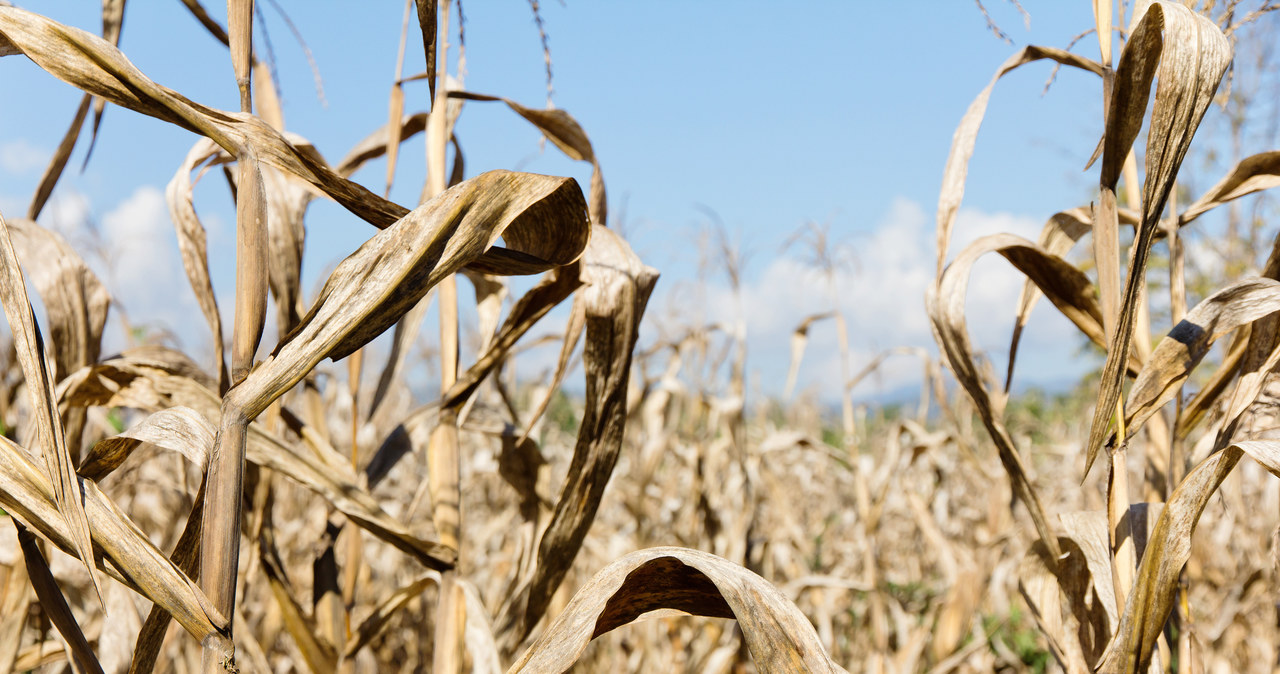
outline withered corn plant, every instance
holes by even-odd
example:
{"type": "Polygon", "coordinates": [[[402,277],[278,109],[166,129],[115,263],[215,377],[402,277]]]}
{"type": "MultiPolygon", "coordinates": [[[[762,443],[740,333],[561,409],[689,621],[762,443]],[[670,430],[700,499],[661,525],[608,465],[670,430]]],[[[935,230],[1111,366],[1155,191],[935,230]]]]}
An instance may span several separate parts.
{"type": "MultiPolygon", "coordinates": [[[[678,546],[599,551],[570,577],[624,448],[624,432],[638,394],[630,376],[638,326],[658,277],[607,224],[604,179],[590,140],[570,114],[467,91],[446,73],[451,2],[406,2],[406,29],[415,14],[427,58],[421,75],[403,77],[404,37],[385,124],[335,164],[287,127],[267,68],[254,56],[252,0],[229,0],[225,30],[194,0],[182,0],[205,28],[228,46],[241,110],[213,110],[145,77],[117,47],[125,2],[104,1],[102,38],[0,2],[0,56],[23,56],[86,94],[24,217],[0,216],[0,296],[14,337],[3,397],[6,437],[0,437],[0,503],[17,529],[22,565],[6,566],[0,634],[0,671],[25,670],[69,659],[77,671],[309,671],[562,672],[574,664],[592,639],[658,609],[737,620],[738,637],[727,633],[712,652],[716,672],[753,663],[759,671],[841,671],[794,599],[739,563],[760,560],[755,519],[735,520],[718,556],[678,546]],[[214,359],[202,363],[174,349],[150,345],[103,358],[100,350],[111,294],[63,237],[36,224],[93,108],[95,136],[108,102],[180,127],[197,137],[166,191],[187,275],[210,330],[214,359]],[[468,177],[454,126],[465,102],[505,104],[570,157],[594,167],[586,196],[573,179],[496,170],[468,177]],[[224,342],[224,299],[213,294],[205,232],[195,206],[193,187],[212,167],[222,167],[236,203],[236,276],[230,348],[224,342]],[[336,266],[315,298],[304,298],[300,280],[308,203],[331,198],[350,212],[352,227],[373,226],[372,236],[336,266]],[[541,317],[571,298],[573,308],[553,379],[524,406],[501,374],[541,317]],[[401,144],[419,134],[425,136],[427,177],[421,204],[399,205],[349,179],[368,160],[386,156],[388,194],[401,144]],[[414,402],[404,382],[420,324],[433,296],[438,298],[440,398],[414,402]],[[573,435],[547,433],[545,417],[580,343],[586,393],[573,435]],[[459,357],[459,273],[474,286],[481,343],[474,363],[459,357]],[[373,392],[360,388],[364,345],[394,326],[390,355],[373,392]],[[51,572],[50,545],[77,559],[89,572],[84,582],[51,572]],[[404,84],[426,79],[431,103],[427,112],[405,113],[404,84]],[[534,274],[542,278],[504,312],[505,276],[534,274]],[[47,336],[34,321],[23,269],[48,312],[47,336]],[[347,387],[324,375],[324,360],[349,359],[347,387]],[[259,355],[270,304],[281,341],[259,355]],[[102,419],[123,413],[136,422],[120,433],[102,419]],[[147,618],[140,621],[134,597],[150,602],[147,618]],[[543,439],[563,443],[544,453],[543,439]]],[[[719,412],[731,450],[741,446],[741,370],[735,404],[719,412]]],[[[716,450],[698,461],[733,461],[744,480],[760,456],[716,450]]],[[[629,464],[657,465],[659,446],[646,447],[629,464]]],[[[837,578],[810,580],[802,588],[845,587],[837,578]]],[[[687,473],[714,481],[700,463],[687,473]]]]}
{"type": "Polygon", "coordinates": [[[1017,567],[1018,586],[1057,664],[1067,672],[1228,671],[1272,671],[1280,648],[1271,598],[1252,605],[1255,582],[1274,578],[1266,528],[1275,526],[1275,492],[1251,473],[1244,484],[1223,487],[1245,455],[1280,477],[1280,444],[1274,440],[1272,374],[1280,357],[1276,318],[1280,303],[1280,236],[1258,276],[1237,278],[1188,309],[1182,232],[1204,214],[1233,200],[1280,184],[1280,154],[1270,151],[1247,157],[1190,204],[1177,204],[1178,174],[1202,119],[1222,89],[1236,30],[1271,9],[1270,3],[1115,3],[1094,2],[1099,60],[1048,47],[1026,47],[1008,59],[970,107],[955,134],[940,193],[937,218],[938,274],[926,300],[933,331],[948,367],[962,387],[995,446],[1019,507],[1028,514],[1037,538],[1017,567]],[[967,243],[948,263],[949,237],[962,197],[969,158],[993,87],[1009,71],[1042,59],[1098,75],[1105,132],[1092,159],[1100,162],[1098,193],[1090,205],[1065,208],[1047,221],[1037,242],[1002,233],[967,243]],[[1106,354],[1090,423],[1070,450],[1069,477],[1052,476],[1048,465],[1030,463],[1025,440],[1015,438],[1006,422],[1006,404],[1020,332],[1041,294],[1106,354]],[[988,253],[998,253],[1027,277],[1016,315],[1005,386],[981,368],[966,325],[965,294],[974,262],[988,253]],[[1152,347],[1149,305],[1157,288],[1167,288],[1171,325],[1155,328],[1165,335],[1152,347]],[[1105,476],[1105,498],[1091,497],[1089,483],[1074,488],[1083,496],[1061,500],[1062,480],[1082,482],[1095,464],[1105,476]],[[1247,493],[1243,512],[1205,513],[1220,487],[1225,497],[1247,493]],[[1167,281],[1158,278],[1148,260],[1159,247],[1169,260],[1167,281]],[[1086,234],[1092,243],[1082,264],[1069,262],[1068,254],[1086,234]],[[1146,126],[1141,178],[1135,143],[1146,126]],[[1215,342],[1225,345],[1220,359],[1206,358],[1215,342]],[[1210,532],[1195,532],[1207,520],[1210,532]]]}

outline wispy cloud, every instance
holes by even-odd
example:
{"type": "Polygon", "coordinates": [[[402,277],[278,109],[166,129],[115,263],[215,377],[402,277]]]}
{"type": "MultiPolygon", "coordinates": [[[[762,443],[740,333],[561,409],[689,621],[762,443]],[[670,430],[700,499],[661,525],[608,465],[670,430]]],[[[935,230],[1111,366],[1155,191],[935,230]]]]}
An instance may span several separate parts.
{"type": "MultiPolygon", "coordinates": [[[[765,395],[780,395],[788,364],[790,334],[806,316],[838,307],[848,322],[852,372],[860,370],[884,349],[915,345],[936,353],[923,301],[934,274],[934,229],[921,205],[896,198],[882,222],[868,232],[845,238],[852,262],[836,269],[829,279],[809,265],[802,250],[784,251],[743,280],[740,313],[737,298],[724,286],[712,286],[696,292],[703,297],[676,299],[680,316],[697,316],[703,301],[708,322],[733,322],[740,314],[747,328],[751,370],[765,395]]],[[[967,306],[971,338],[990,354],[997,367],[1005,367],[1014,308],[1023,278],[1000,257],[992,256],[977,263],[969,288],[967,306]]],[[[1020,349],[1019,381],[1030,384],[1052,384],[1081,374],[1088,364],[1075,356],[1081,342],[1072,326],[1046,303],[1035,312],[1020,349]]],[[[839,396],[841,364],[833,322],[814,323],[798,384],[827,400],[839,396]]],[[[956,250],[982,236],[1003,231],[1035,240],[1042,223],[1026,216],[965,210],[960,213],[953,239],[956,250]]],[[[895,358],[855,391],[865,398],[916,384],[922,379],[920,362],[910,358],[895,358]]]]}
{"type": "Polygon", "coordinates": [[[180,330],[199,314],[182,270],[174,229],[170,221],[163,191],[155,186],[141,186],[106,213],[101,220],[102,235],[108,246],[108,275],[113,292],[129,314],[130,321],[135,325],[153,325],[171,330],[180,330]]]}
{"type": "Polygon", "coordinates": [[[50,153],[33,145],[24,139],[11,140],[0,144],[0,171],[15,176],[24,175],[41,170],[49,160],[50,153]]]}

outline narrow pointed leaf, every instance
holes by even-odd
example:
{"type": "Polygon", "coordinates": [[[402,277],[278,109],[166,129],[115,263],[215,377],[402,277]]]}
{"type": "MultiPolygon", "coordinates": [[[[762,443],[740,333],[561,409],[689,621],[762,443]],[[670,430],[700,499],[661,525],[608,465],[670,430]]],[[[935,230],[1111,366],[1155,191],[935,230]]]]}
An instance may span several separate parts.
{"type": "Polygon", "coordinates": [[[216,371],[226,380],[223,332],[221,318],[209,271],[206,230],[196,214],[193,196],[194,185],[190,174],[199,166],[221,152],[218,146],[209,139],[201,139],[192,147],[183,163],[166,187],[166,198],[171,219],[175,227],[184,269],[197,301],[209,326],[217,366],[216,371]]]}
{"type": "Polygon", "coordinates": [[[97,362],[100,355],[102,336],[112,298],[98,278],[81,257],[62,236],[29,220],[15,220],[7,222],[15,250],[22,260],[40,261],[32,266],[29,276],[46,308],[57,382],[73,371],[97,362]]]}
{"type": "Polygon", "coordinates": [[[430,94],[430,98],[434,103],[436,96],[436,84],[434,75],[436,71],[436,58],[437,26],[438,22],[437,11],[437,0],[415,0],[418,20],[425,50],[426,65],[425,72],[429,74],[428,81],[430,94]]]}
{"type": "Polygon", "coordinates": [[[941,275],[947,256],[951,233],[963,197],[969,161],[975,148],[977,136],[995,83],[1007,73],[1025,64],[1046,59],[1092,72],[1100,76],[1104,73],[1102,66],[1095,61],[1058,49],[1029,45],[1013,55],[1002,64],[990,82],[971,103],[954,134],[943,176],[937,212],[937,274],[941,275]]]}
{"type": "Polygon", "coordinates": [[[74,616],[37,543],[36,537],[23,526],[18,525],[17,537],[30,581],[44,613],[54,625],[67,644],[78,670],[92,674],[102,674],[103,670],[74,616]]]}
{"type": "Polygon", "coordinates": [[[86,94],[82,99],[72,122],[51,159],[41,179],[27,212],[27,218],[31,220],[37,220],[53,191],[63,172],[76,143],[90,104],[92,97],[86,94]]]}
{"type": "Polygon", "coordinates": [[[250,151],[239,156],[236,207],[237,232],[236,237],[236,294],[231,361],[231,380],[233,386],[241,381],[252,366],[265,323],[268,286],[267,258],[269,251],[267,229],[267,208],[264,182],[256,158],[250,151]]]}
{"type": "Polygon", "coordinates": [[[570,567],[595,516],[603,491],[612,473],[620,451],[627,410],[626,400],[631,362],[640,320],[659,274],[642,263],[622,238],[598,225],[582,262],[582,280],[589,285],[583,290],[586,324],[585,368],[586,372],[586,403],[569,472],[539,546],[537,566],[529,583],[527,601],[512,604],[517,614],[505,617],[512,625],[511,638],[517,643],[527,637],[544,613],[554,593],[570,567]]]}
{"type": "Polygon", "coordinates": [[[580,161],[595,162],[595,157],[592,146],[585,132],[577,121],[566,111],[558,109],[541,109],[529,108],[507,98],[462,91],[449,92],[450,98],[478,101],[501,101],[508,105],[511,109],[536,127],[563,152],[572,159],[580,161]]]}
{"type": "Polygon", "coordinates": [[[197,0],[180,0],[183,4],[198,22],[216,39],[226,46],[230,46],[230,40],[225,28],[210,16],[201,3],[197,0]]]}
{"type": "MultiPolygon", "coordinates": [[[[119,46],[123,25],[123,19],[126,0],[102,0],[102,36],[106,41],[115,46],[119,46]]],[[[89,146],[82,165],[87,166],[97,140],[106,106],[106,101],[100,98],[93,98],[93,122],[91,126],[91,136],[89,146]]]]}
{"type": "Polygon", "coordinates": [[[0,215],[0,296],[8,323],[13,333],[15,352],[22,370],[36,432],[32,434],[39,446],[46,473],[53,486],[53,497],[59,511],[68,523],[70,536],[76,555],[85,565],[100,603],[102,594],[93,567],[93,551],[89,526],[82,501],[83,497],[64,436],[64,429],[57,405],[53,378],[41,336],[36,325],[25,284],[6,221],[0,215]]]}
{"type": "Polygon", "coordinates": [[[1231,59],[1231,46],[1216,25],[1179,4],[1162,1],[1153,3],[1133,32],[1122,53],[1116,73],[1116,84],[1108,114],[1100,182],[1105,194],[1114,190],[1121,168],[1145,115],[1152,78],[1159,77],[1148,135],[1141,221],[1133,247],[1117,324],[1110,343],[1086,449],[1086,476],[1104,440],[1121,392],[1140,295],[1145,283],[1148,256],[1164,207],[1194,134],[1231,59]]]}

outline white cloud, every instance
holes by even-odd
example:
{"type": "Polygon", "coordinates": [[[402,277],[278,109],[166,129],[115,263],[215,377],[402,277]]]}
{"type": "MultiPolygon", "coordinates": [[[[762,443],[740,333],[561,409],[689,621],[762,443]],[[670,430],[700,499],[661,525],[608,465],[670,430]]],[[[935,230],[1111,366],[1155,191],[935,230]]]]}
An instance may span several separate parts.
{"type": "MultiPolygon", "coordinates": [[[[834,281],[835,301],[848,323],[852,374],[862,369],[882,350],[900,346],[924,347],[936,354],[924,306],[925,291],[933,281],[935,266],[935,235],[932,220],[918,204],[897,198],[882,222],[872,231],[850,239],[854,263],[836,274],[834,281]]],[[[788,366],[790,334],[806,316],[829,310],[833,303],[824,278],[794,256],[781,254],[744,281],[742,303],[749,339],[750,368],[765,395],[780,395],[788,366]]],[[[975,265],[966,302],[971,338],[991,355],[997,368],[1005,368],[1013,314],[1023,277],[999,256],[986,256],[975,265]]],[[[1019,350],[1020,366],[1015,381],[1046,384],[1076,376],[1083,368],[1074,354],[1080,342],[1073,327],[1045,302],[1033,314],[1019,350]]],[[[833,321],[814,323],[799,382],[829,400],[839,397],[841,365],[833,321]]],[[[980,236],[1000,232],[1014,233],[1034,241],[1042,224],[1032,219],[1003,213],[990,214],[964,209],[959,215],[952,241],[952,255],[980,236]]],[[[918,358],[898,357],[889,360],[878,374],[856,389],[856,397],[869,397],[919,383],[922,369],[918,358]]],[[[721,286],[705,289],[708,318],[712,321],[732,321],[738,314],[732,293],[721,286]]],[[[691,302],[684,302],[686,319],[691,302]]]]}
{"type": "Polygon", "coordinates": [[[205,325],[183,271],[175,233],[170,220],[163,190],[147,184],[139,188],[109,211],[101,219],[102,239],[108,248],[104,279],[118,304],[127,311],[129,320],[133,326],[172,331],[188,349],[207,340],[202,330],[205,325]]]}
{"type": "Polygon", "coordinates": [[[24,139],[17,139],[0,144],[0,170],[11,175],[22,175],[42,169],[49,161],[50,153],[31,144],[24,139]]]}

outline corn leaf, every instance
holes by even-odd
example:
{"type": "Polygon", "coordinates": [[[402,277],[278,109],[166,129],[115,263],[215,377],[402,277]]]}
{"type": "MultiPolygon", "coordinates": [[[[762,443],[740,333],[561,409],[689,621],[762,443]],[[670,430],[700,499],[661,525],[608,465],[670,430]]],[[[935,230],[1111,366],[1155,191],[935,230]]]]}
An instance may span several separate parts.
{"type": "Polygon", "coordinates": [[[708,553],[681,548],[663,547],[634,552],[605,567],[578,591],[563,612],[509,670],[509,674],[558,674],[569,670],[591,639],[636,620],[643,614],[660,609],[673,609],[696,615],[737,619],[757,670],[765,673],[802,672],[844,672],[827,655],[807,618],[778,589],[747,569],[708,553]]]}
{"type": "Polygon", "coordinates": [[[1102,149],[1102,170],[1100,180],[1105,203],[1110,193],[1112,202],[1121,168],[1145,116],[1153,77],[1159,77],[1148,135],[1141,221],[1132,250],[1122,302],[1119,307],[1116,328],[1111,338],[1086,450],[1086,476],[1104,441],[1109,420],[1114,416],[1126,368],[1141,289],[1145,286],[1147,259],[1168,197],[1185,153],[1231,59],[1231,46],[1216,25],[1179,4],[1161,1],[1152,4],[1135,28],[1120,58],[1102,149]]]}
{"type": "Polygon", "coordinates": [[[955,132],[944,171],[937,212],[937,274],[941,274],[947,258],[951,232],[963,198],[968,166],[976,144],[977,135],[985,114],[994,85],[1006,74],[1025,64],[1046,59],[1088,71],[1103,76],[1103,66],[1094,61],[1059,49],[1035,46],[1027,46],[1006,60],[997,70],[990,83],[978,95],[970,105],[955,132]]]}
{"type": "Polygon", "coordinates": [[[584,362],[586,373],[586,403],[569,472],[539,546],[537,564],[527,586],[527,600],[518,600],[511,605],[516,613],[505,618],[513,628],[502,627],[517,643],[527,637],[542,615],[576,555],[591,524],[620,452],[627,410],[626,397],[633,349],[638,335],[639,322],[659,274],[643,264],[620,237],[598,225],[582,264],[582,280],[588,284],[583,291],[586,331],[584,362]]]}
{"type": "Polygon", "coordinates": [[[371,238],[334,270],[313,306],[293,334],[286,336],[273,355],[227,395],[251,420],[325,358],[342,359],[392,325],[426,294],[427,290],[489,249],[500,235],[521,258],[494,271],[517,273],[571,263],[583,252],[589,236],[581,193],[572,179],[493,171],[458,185],[411,213],[395,226],[371,238]]]}
{"type": "Polygon", "coordinates": [[[75,554],[86,566],[101,605],[101,591],[94,573],[91,537],[80,487],[75,475],[73,462],[65,441],[64,430],[56,401],[53,376],[28,297],[25,284],[6,221],[0,216],[0,296],[8,323],[13,332],[16,355],[22,371],[31,406],[35,431],[31,436],[39,446],[46,473],[53,487],[53,499],[69,526],[68,530],[75,554]]]}

